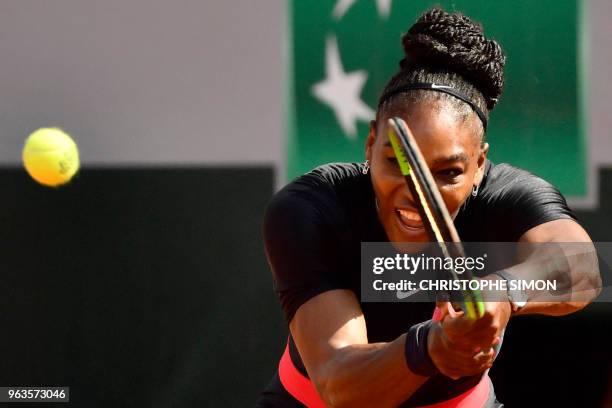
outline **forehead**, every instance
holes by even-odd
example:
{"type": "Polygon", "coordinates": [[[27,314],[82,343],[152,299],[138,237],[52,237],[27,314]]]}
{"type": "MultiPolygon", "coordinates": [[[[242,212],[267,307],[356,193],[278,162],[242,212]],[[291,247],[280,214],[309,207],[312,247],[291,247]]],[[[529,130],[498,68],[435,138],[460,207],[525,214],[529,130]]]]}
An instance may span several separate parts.
{"type": "Polygon", "coordinates": [[[383,145],[389,145],[388,134],[388,118],[397,116],[403,119],[410,129],[425,158],[429,161],[437,158],[464,155],[471,157],[479,150],[480,139],[472,120],[472,115],[466,119],[444,104],[432,102],[414,104],[402,110],[394,109],[385,114],[377,128],[378,137],[383,145]]]}

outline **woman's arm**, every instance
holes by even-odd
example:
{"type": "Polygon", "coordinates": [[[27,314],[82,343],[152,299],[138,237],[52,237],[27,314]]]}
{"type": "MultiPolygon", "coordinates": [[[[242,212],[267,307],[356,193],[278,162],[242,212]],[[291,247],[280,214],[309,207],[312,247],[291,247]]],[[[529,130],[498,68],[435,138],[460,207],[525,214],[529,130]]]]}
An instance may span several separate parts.
{"type": "MultiPolygon", "coordinates": [[[[368,344],[365,320],[358,302],[353,292],[346,290],[333,290],[321,294],[309,300],[300,307],[290,323],[290,330],[309,375],[323,401],[330,407],[348,407],[361,406],[394,407],[408,399],[427,379],[410,371],[405,358],[405,347],[406,335],[401,335],[392,342],[368,344]]],[[[443,330],[430,331],[429,342],[435,341],[435,351],[437,356],[446,356],[452,363],[454,372],[459,376],[472,375],[485,371],[492,363],[492,355],[481,355],[475,358],[473,350],[463,350],[447,340],[440,340],[443,330]]],[[[466,333],[461,337],[469,339],[470,334],[466,333]]],[[[491,344],[491,339],[485,339],[484,343],[491,344]]],[[[472,349],[475,343],[467,341],[472,349]]]]}
{"type": "Polygon", "coordinates": [[[598,266],[596,251],[590,238],[584,229],[575,221],[568,219],[558,219],[537,226],[524,233],[519,242],[524,243],[532,243],[536,245],[527,245],[533,250],[522,263],[506,270],[513,276],[529,280],[534,279],[548,279],[566,282],[569,286],[562,289],[566,294],[565,299],[558,301],[553,301],[537,294],[517,314],[565,315],[581,309],[590,303],[600,293],[602,284],[598,266]],[[554,263],[558,266],[550,270],[542,265],[546,265],[551,259],[562,260],[554,263]],[[559,245],[537,245],[538,243],[555,243],[559,245]],[[556,254],[550,250],[554,247],[556,254]]]}
{"type": "Polygon", "coordinates": [[[366,324],[358,302],[353,293],[347,290],[334,290],[318,295],[300,307],[290,324],[290,330],[309,375],[321,397],[329,407],[357,406],[396,406],[406,399],[428,379],[414,374],[409,370],[405,361],[404,350],[405,334],[390,343],[368,344],[366,324]]]}

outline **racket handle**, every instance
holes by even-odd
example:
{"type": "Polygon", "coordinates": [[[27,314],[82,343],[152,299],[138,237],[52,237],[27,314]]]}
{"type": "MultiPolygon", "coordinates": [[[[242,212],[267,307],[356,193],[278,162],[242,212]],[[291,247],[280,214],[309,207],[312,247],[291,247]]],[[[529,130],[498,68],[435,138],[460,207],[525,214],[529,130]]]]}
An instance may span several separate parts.
{"type": "Polygon", "coordinates": [[[466,301],[464,302],[452,302],[452,306],[455,311],[463,311],[468,318],[472,320],[476,320],[483,316],[485,308],[483,301],[466,301]]]}

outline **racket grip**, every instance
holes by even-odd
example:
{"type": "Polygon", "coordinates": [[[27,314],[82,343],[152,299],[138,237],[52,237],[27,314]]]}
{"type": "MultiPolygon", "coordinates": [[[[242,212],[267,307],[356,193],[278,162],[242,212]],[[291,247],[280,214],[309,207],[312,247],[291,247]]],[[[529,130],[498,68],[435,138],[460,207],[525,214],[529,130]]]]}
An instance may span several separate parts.
{"type": "Polygon", "coordinates": [[[457,311],[463,311],[468,318],[472,320],[476,320],[484,315],[484,302],[476,300],[478,301],[453,302],[451,303],[454,310],[457,311]]]}

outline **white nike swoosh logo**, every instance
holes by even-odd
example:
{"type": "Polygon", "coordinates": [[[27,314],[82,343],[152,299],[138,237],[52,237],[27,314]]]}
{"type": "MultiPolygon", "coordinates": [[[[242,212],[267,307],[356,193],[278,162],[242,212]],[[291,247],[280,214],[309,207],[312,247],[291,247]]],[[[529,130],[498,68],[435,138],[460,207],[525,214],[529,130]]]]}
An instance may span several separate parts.
{"type": "Polygon", "coordinates": [[[398,299],[403,299],[413,295],[421,290],[419,289],[415,289],[415,290],[404,292],[400,290],[397,290],[397,294],[396,295],[398,299]]]}
{"type": "Polygon", "coordinates": [[[442,85],[438,85],[434,83],[432,83],[431,86],[432,89],[449,89],[452,87],[442,85]]]}

